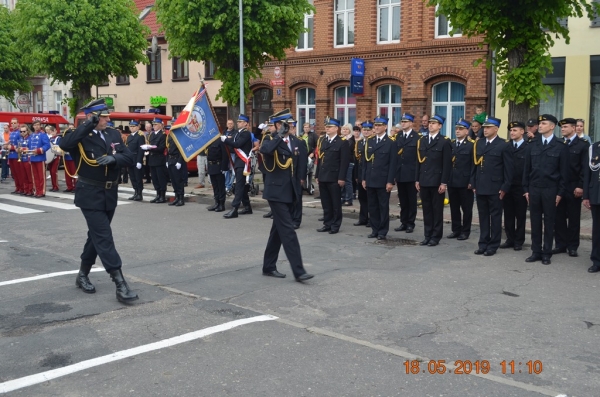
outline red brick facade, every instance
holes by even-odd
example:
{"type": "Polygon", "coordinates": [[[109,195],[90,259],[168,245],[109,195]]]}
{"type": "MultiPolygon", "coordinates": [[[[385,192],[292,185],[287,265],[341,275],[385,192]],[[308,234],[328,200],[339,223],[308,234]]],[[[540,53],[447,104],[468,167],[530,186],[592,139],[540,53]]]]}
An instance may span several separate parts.
{"type": "MultiPolygon", "coordinates": [[[[262,88],[273,88],[272,110],[277,111],[288,107],[296,114],[296,90],[303,88],[311,88],[316,90],[316,122],[318,131],[325,115],[335,116],[334,91],[341,86],[349,86],[351,58],[356,57],[365,59],[364,95],[356,99],[356,116],[358,120],[372,119],[377,113],[377,88],[383,85],[391,84],[400,86],[402,91],[401,112],[409,112],[416,115],[419,120],[422,114],[430,114],[432,110],[432,87],[437,83],[448,81],[462,83],[465,87],[465,116],[470,120],[474,113],[474,105],[481,104],[488,110],[488,72],[483,61],[478,67],[472,66],[476,60],[488,56],[487,46],[482,46],[479,38],[454,37],[448,38],[435,38],[435,9],[426,6],[423,0],[400,0],[400,43],[378,44],[378,0],[354,0],[354,45],[350,47],[334,48],[334,0],[315,0],[313,49],[303,51],[289,50],[286,61],[266,63],[262,78],[253,80],[249,83],[253,92],[262,88]],[[285,85],[271,87],[275,67],[279,67],[285,85]],[[277,96],[277,89],[281,89],[281,94],[277,96]]],[[[252,115],[252,100],[248,100],[246,112],[252,115]]],[[[256,124],[265,120],[252,120],[256,124]]]]}

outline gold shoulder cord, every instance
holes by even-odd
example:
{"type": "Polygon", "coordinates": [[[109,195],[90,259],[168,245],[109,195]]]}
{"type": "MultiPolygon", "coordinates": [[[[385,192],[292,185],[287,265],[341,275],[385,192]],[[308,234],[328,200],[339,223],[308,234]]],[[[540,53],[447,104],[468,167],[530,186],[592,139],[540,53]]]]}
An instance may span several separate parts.
{"type": "MultiPolygon", "coordinates": [[[[292,177],[294,174],[293,165],[293,161],[291,157],[284,162],[286,163],[281,163],[281,162],[278,157],[278,153],[276,149],[274,152],[274,164],[272,168],[270,170],[267,165],[267,164],[264,160],[264,156],[261,152],[261,156],[263,157],[263,164],[265,168],[268,172],[272,172],[274,171],[276,166],[283,170],[287,169],[291,167],[292,177]]],[[[261,143],[262,145],[262,141],[266,138],[266,134],[262,139],[261,143]]],[[[269,134],[269,140],[273,139],[272,138],[269,134]]]]}
{"type": "Polygon", "coordinates": [[[474,144],[473,151],[474,162],[475,166],[480,165],[482,165],[484,156],[483,155],[478,159],[477,160],[476,151],[476,144],[474,144]]]}
{"type": "Polygon", "coordinates": [[[319,151],[318,156],[319,160],[323,160],[325,155],[325,153],[321,150],[322,148],[323,136],[320,136],[317,144],[319,151]]]}
{"type": "Polygon", "coordinates": [[[356,142],[354,150],[355,158],[358,160],[360,160],[362,156],[360,152],[359,153],[358,148],[360,143],[360,140],[356,142]]]}
{"type": "Polygon", "coordinates": [[[424,163],[426,161],[427,157],[421,158],[420,153],[420,148],[421,140],[424,138],[420,138],[417,143],[417,154],[418,160],[420,164],[424,163]]]}
{"type": "Polygon", "coordinates": [[[371,156],[370,158],[368,155],[368,139],[372,139],[371,138],[376,135],[373,135],[368,138],[367,137],[367,142],[365,142],[365,149],[364,147],[365,153],[365,159],[368,163],[369,162],[373,161],[374,157],[374,152],[371,156]]]}
{"type": "MultiPolygon", "coordinates": [[[[63,156],[63,165],[64,169],[68,176],[72,178],[78,174],[80,168],[83,160],[87,165],[93,167],[99,167],[97,160],[93,159],[89,159],[85,153],[83,146],[79,141],[78,146],[80,154],[80,159],[74,174],[72,175],[69,173],[66,164],[65,156],[63,156]]],[[[108,172],[108,166],[105,166],[105,177],[108,172]]],[[[66,130],[63,136],[70,132],[74,132],[71,130],[66,130]]]]}

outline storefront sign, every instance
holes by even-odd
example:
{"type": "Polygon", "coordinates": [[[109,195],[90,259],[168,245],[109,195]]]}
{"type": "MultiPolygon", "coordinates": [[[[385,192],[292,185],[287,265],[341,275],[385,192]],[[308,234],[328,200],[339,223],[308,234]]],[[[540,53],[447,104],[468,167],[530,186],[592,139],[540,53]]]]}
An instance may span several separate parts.
{"type": "Polygon", "coordinates": [[[23,95],[19,95],[17,99],[17,104],[18,108],[22,110],[26,110],[30,107],[31,103],[29,96],[25,94],[21,94],[23,95]]]}
{"type": "Polygon", "coordinates": [[[107,106],[108,107],[114,107],[114,98],[110,97],[105,97],[105,103],[107,106]]]}
{"type": "Polygon", "coordinates": [[[272,85],[270,86],[283,86],[284,84],[284,80],[282,79],[273,79],[275,80],[271,80],[270,84],[272,85]]]}
{"type": "Polygon", "coordinates": [[[150,99],[150,105],[156,107],[162,105],[167,104],[167,98],[162,96],[151,96],[150,99]]]}

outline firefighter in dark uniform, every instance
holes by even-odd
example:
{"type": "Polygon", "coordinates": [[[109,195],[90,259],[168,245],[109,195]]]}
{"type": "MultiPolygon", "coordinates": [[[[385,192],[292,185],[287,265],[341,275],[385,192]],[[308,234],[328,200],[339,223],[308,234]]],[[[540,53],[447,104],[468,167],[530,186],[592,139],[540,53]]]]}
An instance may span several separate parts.
{"type": "MultiPolygon", "coordinates": [[[[300,227],[302,220],[302,213],[303,209],[302,200],[302,196],[304,188],[304,184],[306,183],[306,178],[300,175],[302,188],[294,203],[294,210],[292,214],[294,229],[298,229],[300,227]]],[[[300,145],[293,148],[293,149],[298,151],[300,156],[306,157],[308,164],[308,147],[307,143],[304,139],[298,138],[300,145]]],[[[296,131],[297,121],[290,117],[287,121],[286,121],[289,127],[289,135],[296,137],[296,131]]]]}
{"type": "Polygon", "coordinates": [[[565,143],[568,147],[568,161],[569,165],[568,174],[568,178],[566,181],[565,193],[556,209],[555,230],[555,247],[551,253],[556,254],[568,252],[569,256],[574,257],[578,256],[577,250],[580,243],[580,228],[581,206],[583,194],[583,187],[584,171],[588,164],[588,155],[589,143],[577,136],[575,129],[577,122],[575,118],[566,118],[558,122],[561,128],[561,132],[565,143]]]}
{"type": "Polygon", "coordinates": [[[207,169],[213,188],[214,199],[215,203],[207,208],[208,211],[222,212],[225,211],[226,190],[225,187],[225,173],[229,167],[229,158],[224,144],[219,137],[210,144],[206,150],[207,160],[207,169]]]}
{"type": "Polygon", "coordinates": [[[497,133],[501,124],[501,120],[493,117],[487,117],[482,125],[484,130],[483,137],[478,140],[474,150],[475,176],[473,180],[473,189],[476,194],[480,223],[480,238],[478,244],[478,248],[474,253],[478,255],[491,256],[495,254],[501,243],[502,233],[502,201],[509,190],[512,182],[513,162],[511,147],[506,141],[498,137],[497,133]]]}
{"type": "Polygon", "coordinates": [[[143,197],[142,193],[143,189],[143,172],[142,167],[144,152],[140,147],[145,144],[145,136],[139,129],[139,121],[135,120],[131,120],[129,124],[130,130],[131,131],[126,140],[126,145],[130,151],[134,156],[134,162],[133,166],[129,167],[129,174],[134,191],[134,195],[129,198],[129,200],[142,201],[143,197]]]}
{"type": "Polygon", "coordinates": [[[153,131],[148,134],[148,144],[140,147],[144,150],[148,150],[149,154],[147,158],[150,169],[152,182],[157,194],[149,203],[165,203],[166,201],[165,195],[166,195],[167,182],[165,165],[166,163],[165,151],[166,145],[166,136],[163,130],[163,123],[161,118],[155,118],[152,123],[153,131]]]}
{"type": "Polygon", "coordinates": [[[270,134],[266,135],[261,145],[260,150],[265,170],[265,184],[262,197],[267,200],[273,215],[273,223],[265,250],[262,271],[264,275],[283,279],[286,275],[278,272],[276,265],[279,253],[282,245],[292,269],[296,281],[302,282],[310,279],[314,276],[305,272],[302,260],[300,247],[292,219],[292,214],[294,210],[294,202],[302,191],[301,180],[306,173],[308,158],[295,149],[303,143],[298,138],[289,135],[289,127],[286,121],[291,117],[290,110],[286,109],[270,117],[270,134]]]}
{"type": "Polygon", "coordinates": [[[415,185],[415,181],[417,157],[417,143],[421,135],[412,129],[414,121],[414,115],[408,113],[404,113],[401,118],[401,125],[402,131],[397,134],[395,139],[398,157],[397,162],[397,169],[395,178],[397,184],[400,207],[400,226],[394,229],[396,231],[404,231],[411,234],[414,231],[417,212],[417,191],[415,185]]]}
{"type": "Polygon", "coordinates": [[[343,216],[342,211],[341,192],[345,185],[347,171],[350,159],[350,155],[348,142],[339,135],[340,121],[326,116],[325,123],[326,135],[320,140],[318,150],[319,160],[315,174],[315,178],[319,186],[320,197],[324,215],[323,226],[316,231],[321,232],[329,232],[329,234],[334,234],[338,233],[341,225],[343,216]]]}
{"type": "Polygon", "coordinates": [[[600,143],[595,143],[588,148],[588,163],[586,166],[584,176],[583,206],[592,211],[592,249],[590,258],[592,261],[592,265],[587,271],[593,273],[600,272],[600,143]]]}
{"type": "Polygon", "coordinates": [[[362,170],[362,158],[364,154],[365,145],[372,136],[373,123],[368,120],[361,124],[363,138],[355,143],[355,153],[357,172],[358,198],[360,208],[358,222],[354,223],[354,226],[360,226],[364,225],[370,227],[368,208],[368,199],[367,192],[362,183],[363,179],[362,170]]]}
{"type": "Polygon", "coordinates": [[[386,240],[389,229],[389,203],[390,193],[394,185],[394,178],[396,173],[397,153],[396,143],[386,134],[389,118],[379,115],[374,118],[373,126],[374,130],[374,136],[367,140],[362,159],[362,185],[367,191],[370,222],[372,232],[366,237],[381,240],[386,240]]]}
{"type": "Polygon", "coordinates": [[[249,197],[249,187],[246,176],[250,174],[250,154],[252,147],[251,132],[247,129],[249,120],[248,116],[240,114],[237,121],[238,128],[233,135],[221,136],[221,139],[229,149],[229,151],[234,163],[235,179],[235,194],[232,203],[232,209],[222,216],[227,219],[238,218],[238,209],[241,203],[245,208],[239,214],[252,214],[252,210],[249,197]]]}
{"type": "Polygon", "coordinates": [[[183,175],[181,170],[182,166],[185,162],[177,145],[174,139],[173,134],[169,133],[166,137],[167,157],[166,165],[175,195],[175,200],[167,204],[170,206],[184,206],[184,184],[183,175]]]}
{"type": "Polygon", "coordinates": [[[420,194],[423,209],[424,233],[425,238],[420,244],[424,246],[437,246],[443,234],[443,213],[444,201],[452,167],[452,154],[451,141],[446,137],[441,135],[440,131],[445,121],[445,117],[436,114],[429,119],[429,134],[420,138],[417,144],[417,157],[416,180],[415,185],[420,194]]]}
{"type": "Polygon", "coordinates": [[[468,137],[471,124],[460,117],[455,126],[455,134],[456,138],[452,143],[452,170],[448,187],[448,196],[450,203],[452,233],[446,237],[461,240],[465,240],[469,238],[471,229],[474,198],[472,186],[475,168],[473,160],[473,153],[475,141],[468,137]]]}
{"type": "Polygon", "coordinates": [[[527,208],[527,201],[525,197],[522,183],[525,161],[528,148],[528,140],[525,139],[525,124],[518,121],[513,121],[508,125],[511,140],[510,142],[513,161],[513,169],[511,185],[509,190],[502,200],[504,213],[504,227],[506,235],[506,241],[499,246],[500,249],[512,248],[516,251],[521,251],[525,240],[527,208]]]}
{"type": "Polygon", "coordinates": [[[543,265],[549,265],[551,261],[556,208],[565,194],[568,177],[568,146],[554,136],[554,129],[558,121],[553,115],[545,114],[538,117],[540,137],[530,142],[525,164],[523,179],[524,194],[528,202],[530,210],[532,249],[532,255],[526,259],[526,262],[533,262],[541,260],[543,265]]]}
{"type": "Polygon", "coordinates": [[[102,97],[89,103],[82,108],[88,118],[73,132],[65,135],[59,143],[61,150],[70,152],[79,167],[77,172],[79,176],[76,187],[74,203],[81,209],[88,227],[88,234],[81,258],[81,265],[75,284],[86,293],[95,293],[95,288],[88,277],[97,255],[116,286],[116,298],[122,302],[129,302],[138,299],[137,294],[130,290],[121,270],[122,262],[116,250],[110,225],[117,205],[118,179],[121,167],[131,166],[134,162],[134,156],[123,143],[119,131],[105,127],[110,120],[108,109],[102,97]]]}

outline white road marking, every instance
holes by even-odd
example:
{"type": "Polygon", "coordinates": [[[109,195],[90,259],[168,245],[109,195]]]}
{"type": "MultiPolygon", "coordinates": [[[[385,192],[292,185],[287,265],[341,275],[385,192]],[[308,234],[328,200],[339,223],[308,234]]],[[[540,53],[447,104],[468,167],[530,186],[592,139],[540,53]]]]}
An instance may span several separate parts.
{"type": "MultiPolygon", "coordinates": [[[[57,272],[24,278],[5,281],[0,282],[0,286],[2,286],[37,280],[55,277],[72,274],[77,274],[80,270],[74,270],[70,271],[57,272]]],[[[104,271],[104,268],[92,268],[90,272],[97,272],[104,271]]]]}
{"type": "MultiPolygon", "coordinates": [[[[156,191],[154,190],[147,189],[143,189],[142,193],[144,194],[151,195],[156,195],[156,191]]],[[[119,187],[119,191],[130,192],[134,192],[134,188],[124,187],[119,187]]],[[[172,192],[166,192],[166,196],[170,197],[174,197],[176,195],[172,192]]],[[[189,194],[184,194],[184,197],[191,197],[195,195],[189,194]]]]}
{"type": "Polygon", "coordinates": [[[0,384],[0,393],[6,393],[44,382],[98,366],[141,354],[184,343],[204,337],[213,334],[226,331],[240,326],[256,322],[269,321],[277,319],[277,317],[269,315],[261,315],[259,316],[237,320],[185,334],[153,343],[117,352],[64,367],[8,381],[0,384]]]}
{"type": "Polygon", "coordinates": [[[321,203],[321,201],[319,200],[315,201],[302,202],[304,203],[302,204],[310,204],[317,203],[321,203]]]}
{"type": "Polygon", "coordinates": [[[16,196],[8,194],[1,194],[0,197],[8,200],[34,205],[69,210],[77,209],[78,207],[72,204],[69,204],[54,202],[38,198],[32,198],[28,197],[16,196]]]}
{"type": "Polygon", "coordinates": [[[0,203],[0,210],[9,212],[17,214],[22,214],[39,213],[44,212],[44,211],[23,207],[0,203]]]}

